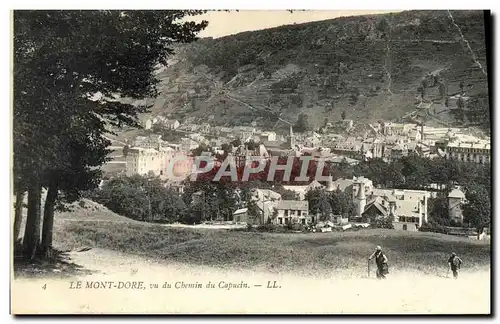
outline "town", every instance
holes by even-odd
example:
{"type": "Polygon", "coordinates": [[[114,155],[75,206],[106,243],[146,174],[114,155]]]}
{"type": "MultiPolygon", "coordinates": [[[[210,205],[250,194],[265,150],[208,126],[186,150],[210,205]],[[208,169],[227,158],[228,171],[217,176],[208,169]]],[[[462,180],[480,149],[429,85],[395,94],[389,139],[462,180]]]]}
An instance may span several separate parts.
{"type": "Polygon", "coordinates": [[[12,314],[370,314],[491,314],[491,260],[493,245],[491,111],[493,104],[491,82],[491,13],[487,10],[334,11],[330,10],[12,10],[12,125],[10,170],[11,248],[10,305],[12,314]]]}
{"type": "MultiPolygon", "coordinates": [[[[490,139],[486,136],[477,137],[469,134],[467,129],[427,127],[420,123],[379,123],[370,125],[360,137],[353,120],[342,120],[335,123],[326,123],[320,130],[295,133],[290,123],[288,135],[251,126],[222,127],[206,124],[184,123],[158,116],[142,120],[145,134],[123,142],[123,146],[114,144],[115,151],[111,155],[112,159],[108,165],[114,166],[114,172],[108,174],[108,179],[119,176],[131,177],[135,175],[159,177],[166,187],[175,190],[181,197],[184,193],[187,179],[197,179],[193,174],[209,171],[200,169],[196,162],[197,155],[215,158],[232,157],[237,165],[244,165],[249,160],[259,160],[264,164],[275,158],[307,158],[317,161],[321,160],[330,168],[352,168],[359,164],[377,160],[389,163],[413,156],[431,160],[447,160],[488,166],[491,160],[490,139]],[[177,139],[169,141],[163,140],[161,134],[177,135],[177,139]]],[[[478,229],[465,229],[471,224],[464,220],[462,209],[466,202],[464,190],[460,185],[443,186],[434,182],[419,190],[402,186],[392,188],[374,184],[372,180],[361,175],[348,178],[335,178],[330,174],[321,181],[311,178],[298,184],[286,183],[279,189],[295,194],[284,196],[268,188],[254,187],[248,199],[235,200],[231,215],[207,219],[200,215],[198,223],[227,224],[255,226],[269,224],[288,226],[299,224],[307,228],[320,231],[330,231],[336,227],[344,230],[358,226],[365,227],[376,219],[391,219],[394,230],[417,231],[429,222],[429,200],[445,193],[449,218],[457,227],[446,232],[483,239],[489,238],[488,228],[478,229]],[[338,215],[316,207],[307,194],[320,191],[346,193],[353,208],[338,215]],[[249,211],[249,204],[255,204],[258,212],[249,211]]],[[[192,194],[191,203],[196,204],[208,193],[201,190],[192,194]]]]}

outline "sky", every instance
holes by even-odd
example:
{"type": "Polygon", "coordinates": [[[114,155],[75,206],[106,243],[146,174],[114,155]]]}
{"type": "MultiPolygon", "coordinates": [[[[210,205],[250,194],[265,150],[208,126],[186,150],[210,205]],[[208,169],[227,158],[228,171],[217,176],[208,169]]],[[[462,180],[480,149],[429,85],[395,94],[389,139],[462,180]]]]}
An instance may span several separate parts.
{"type": "Polygon", "coordinates": [[[314,21],[326,20],[344,16],[349,16],[373,14],[379,14],[391,12],[397,12],[401,10],[381,10],[377,11],[371,10],[344,11],[340,10],[319,10],[297,11],[291,12],[284,10],[243,10],[245,11],[219,12],[215,11],[194,17],[190,17],[187,19],[197,21],[206,20],[210,23],[207,28],[198,35],[201,37],[212,37],[216,38],[248,31],[252,31],[296,23],[302,23],[314,21]]]}

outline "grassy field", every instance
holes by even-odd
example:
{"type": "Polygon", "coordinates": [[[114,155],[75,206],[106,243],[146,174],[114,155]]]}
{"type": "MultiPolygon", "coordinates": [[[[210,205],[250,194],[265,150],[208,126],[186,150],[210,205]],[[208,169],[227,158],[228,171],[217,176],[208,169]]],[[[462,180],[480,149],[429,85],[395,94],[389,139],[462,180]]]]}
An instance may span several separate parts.
{"type": "Polygon", "coordinates": [[[479,241],[433,233],[407,232],[374,229],[342,233],[312,233],[308,234],[288,233],[283,234],[183,228],[171,228],[159,225],[90,220],[82,222],[76,221],[60,220],[57,225],[54,240],[57,248],[66,250],[87,247],[96,247],[139,255],[162,262],[170,262],[209,266],[227,269],[251,269],[275,272],[286,272],[290,271],[306,275],[326,273],[334,271],[348,275],[358,275],[367,272],[367,258],[373,251],[376,245],[381,245],[388,256],[391,268],[394,272],[398,269],[440,275],[446,272],[446,260],[453,249],[464,259],[464,271],[474,271],[490,266],[490,245],[479,241]]]}

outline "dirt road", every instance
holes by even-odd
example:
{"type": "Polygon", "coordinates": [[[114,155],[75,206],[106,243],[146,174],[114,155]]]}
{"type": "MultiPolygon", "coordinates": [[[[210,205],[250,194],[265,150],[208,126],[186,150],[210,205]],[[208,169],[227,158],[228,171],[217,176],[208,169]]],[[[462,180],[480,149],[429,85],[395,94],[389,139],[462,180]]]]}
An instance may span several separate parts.
{"type": "Polygon", "coordinates": [[[354,276],[337,273],[325,278],[301,277],[290,274],[272,274],[260,271],[225,271],[203,266],[191,266],[180,264],[160,264],[135,256],[99,249],[84,252],[71,254],[73,261],[98,273],[74,279],[58,280],[17,280],[12,283],[12,308],[14,313],[155,313],[279,313],[284,314],[313,313],[414,314],[486,314],[490,312],[490,291],[489,271],[470,273],[464,272],[458,280],[446,278],[446,269],[434,276],[399,270],[393,271],[385,282],[367,277],[366,268],[354,276]],[[96,285],[96,280],[106,285],[112,282],[112,288],[87,288],[87,284],[96,285]],[[132,281],[136,282],[135,289],[119,288],[132,281]],[[82,289],[70,289],[78,281],[82,282],[82,289]]]}

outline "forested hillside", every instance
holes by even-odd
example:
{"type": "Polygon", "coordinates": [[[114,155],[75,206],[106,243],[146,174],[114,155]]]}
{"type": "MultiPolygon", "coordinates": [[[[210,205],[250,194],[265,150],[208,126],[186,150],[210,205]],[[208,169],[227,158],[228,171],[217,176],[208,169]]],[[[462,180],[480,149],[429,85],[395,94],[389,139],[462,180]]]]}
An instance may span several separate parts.
{"type": "Polygon", "coordinates": [[[427,107],[437,118],[456,125],[471,122],[459,120],[449,110],[457,105],[450,97],[463,92],[480,111],[470,115],[485,123],[489,123],[488,93],[484,13],[480,11],[435,11],[408,11],[393,14],[347,17],[331,20],[286,26],[244,33],[216,39],[205,38],[184,46],[178,47],[169,67],[158,72],[163,83],[153,108],[153,113],[184,119],[188,116],[221,125],[249,124],[254,121],[261,126],[276,125],[278,114],[294,124],[300,113],[308,114],[312,123],[318,126],[327,118],[331,121],[340,120],[343,111],[346,118],[370,123],[379,119],[395,120],[419,107],[427,107]]]}

